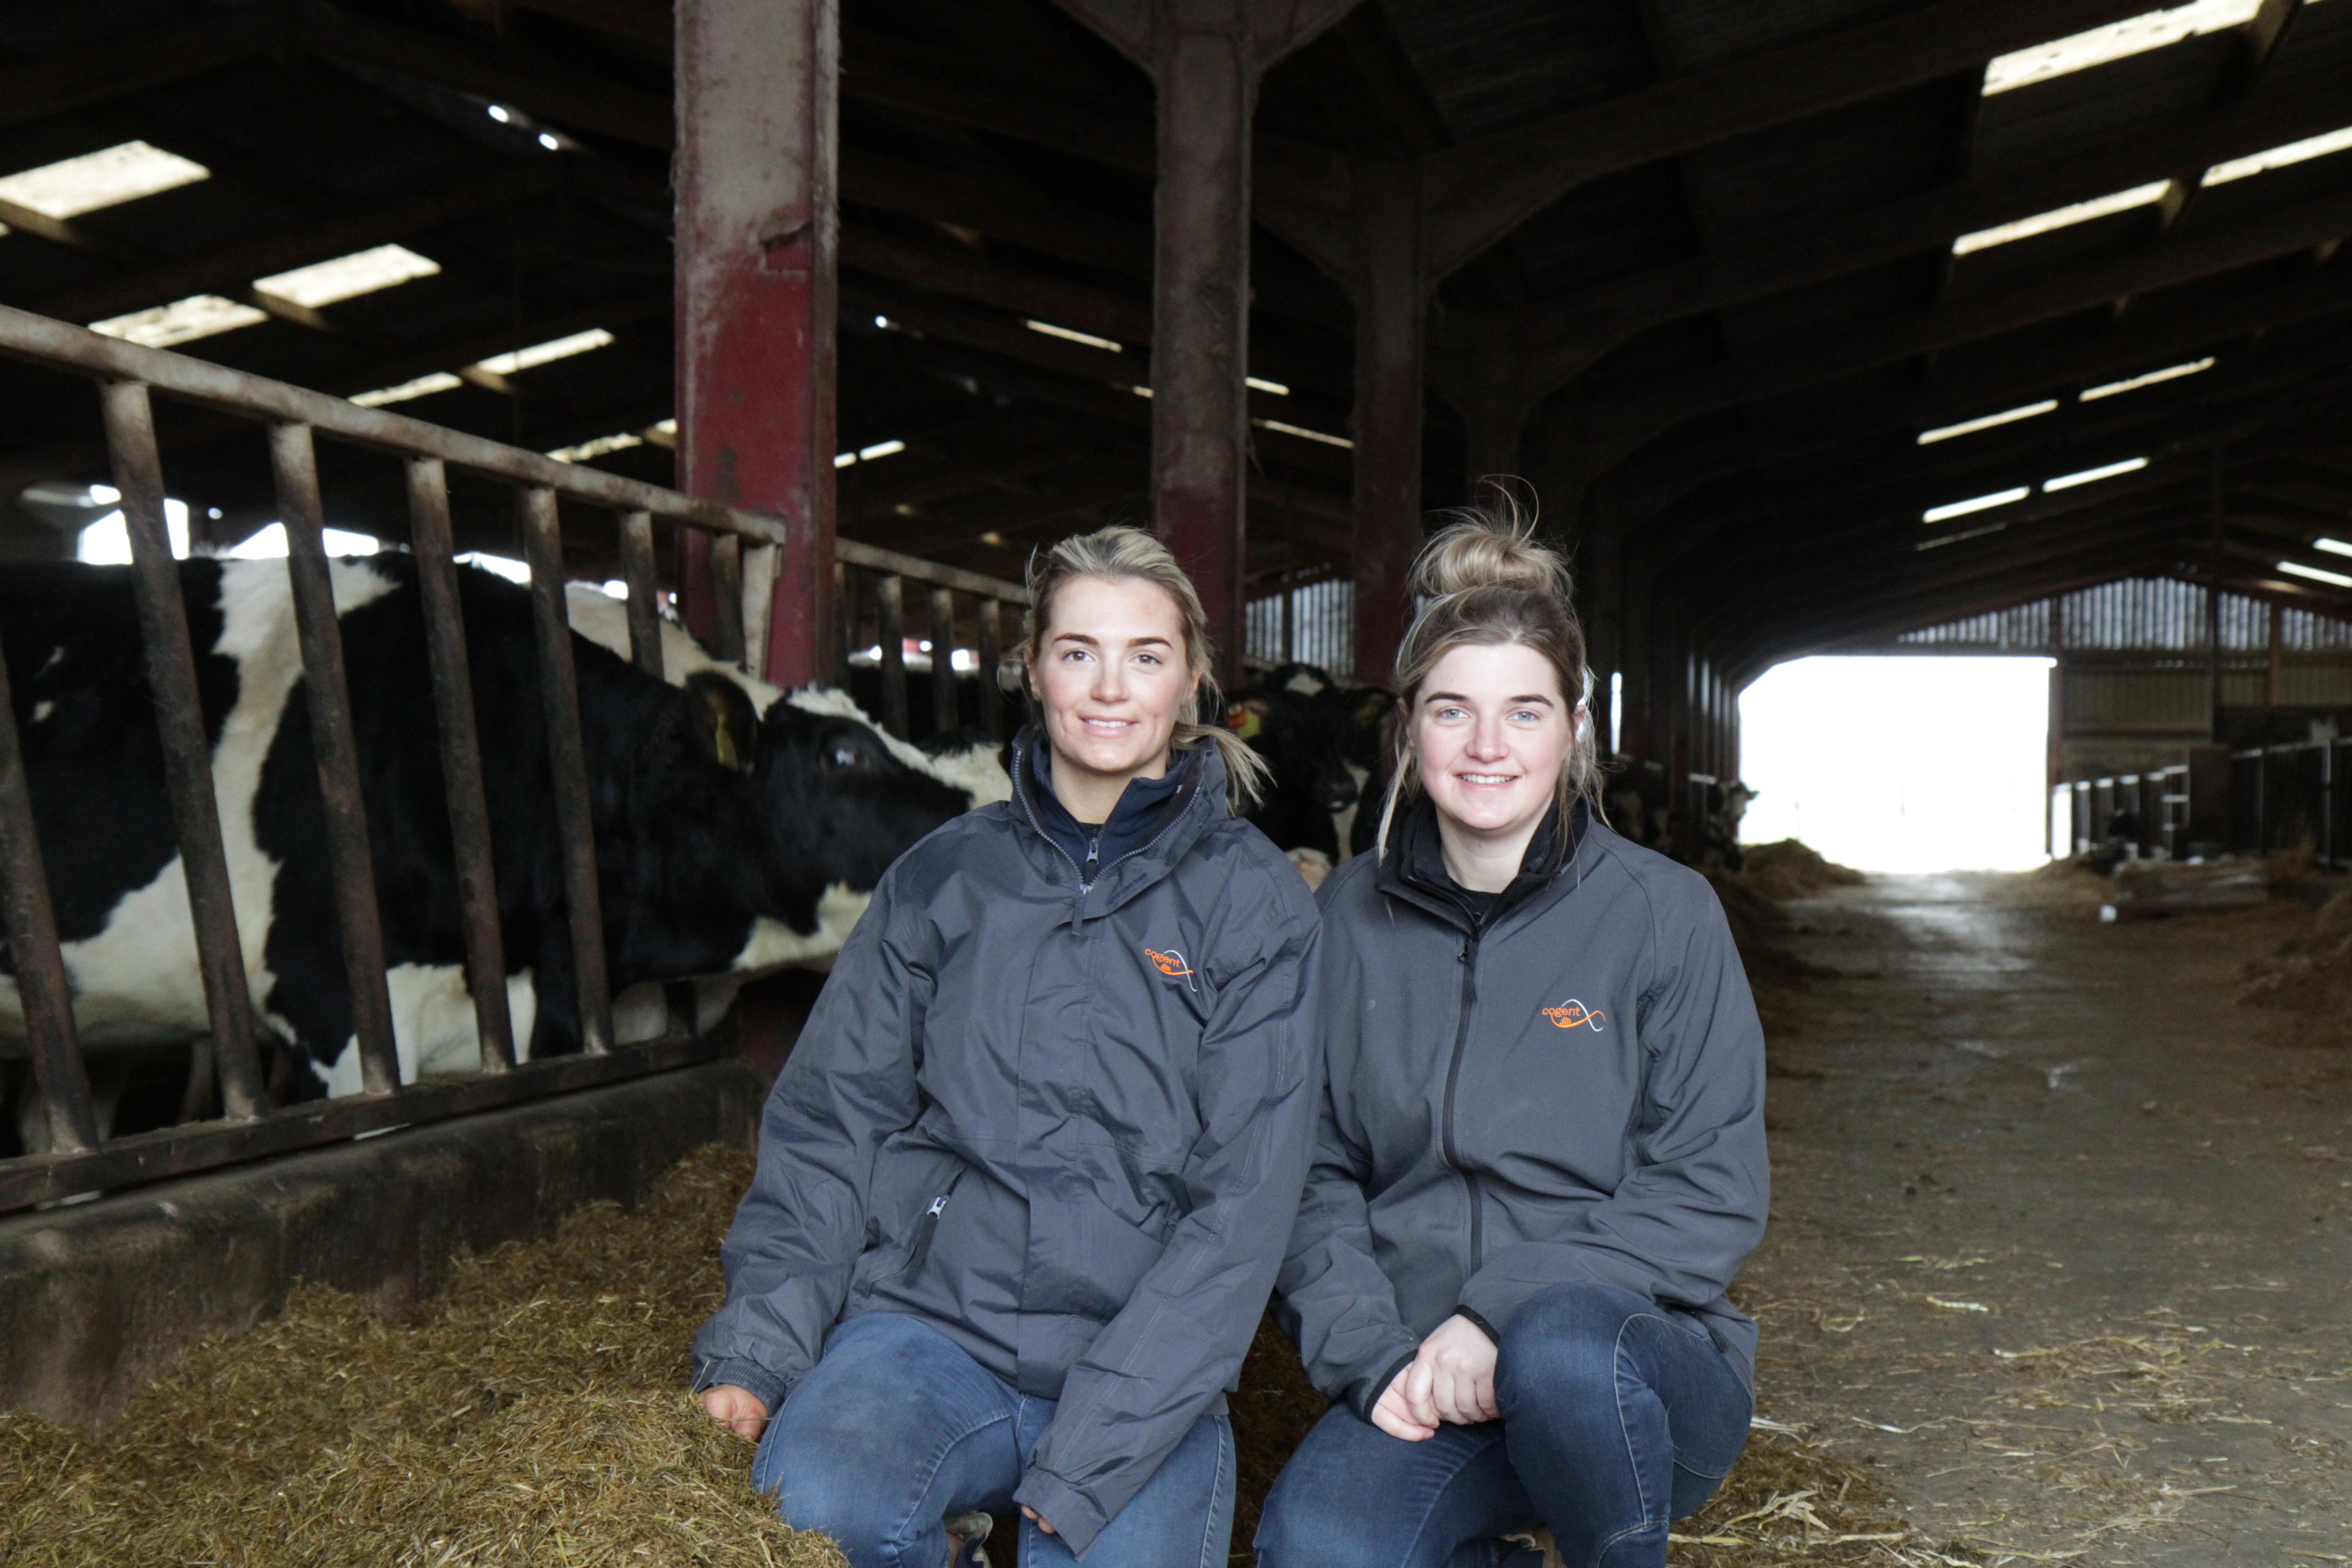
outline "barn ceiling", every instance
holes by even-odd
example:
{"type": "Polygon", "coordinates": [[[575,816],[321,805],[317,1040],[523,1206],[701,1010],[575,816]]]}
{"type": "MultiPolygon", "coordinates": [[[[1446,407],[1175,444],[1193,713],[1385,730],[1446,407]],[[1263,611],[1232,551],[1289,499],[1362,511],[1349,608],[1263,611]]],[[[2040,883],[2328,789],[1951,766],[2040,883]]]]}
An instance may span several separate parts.
{"type": "MultiPolygon", "coordinates": [[[[1465,494],[1477,378],[1502,362],[1536,402],[1517,461],[1588,567],[1678,606],[1727,671],[2131,574],[2169,574],[2283,601],[2352,608],[2352,561],[2319,543],[2352,536],[2352,0],[2204,0],[1986,68],[1937,53],[1958,5],[1907,0],[1369,0],[1265,80],[1259,120],[1262,194],[1328,159],[1422,160],[1440,186],[1471,194],[1534,181],[1541,210],[1497,236],[1465,220],[1438,237],[1463,252],[1433,311],[1425,497],[1441,505],[1465,494]]],[[[390,397],[418,416],[667,483],[670,378],[668,7],[639,0],[0,0],[0,300],[335,393],[390,397]]],[[[1040,537],[1147,511],[1153,113],[1145,79],[1048,0],[843,0],[840,389],[842,532],[1000,574],[1040,537]]],[[[1269,222],[1255,240],[1250,567],[1258,582],[1349,570],[1352,321],[1348,297],[1269,222]]],[[[104,476],[92,397],[74,382],[0,365],[0,547],[40,553],[75,515],[55,498],[104,476]]],[[[249,428],[174,409],[162,430],[171,487],[219,543],[270,520],[268,465],[249,428]]],[[[397,471],[348,453],[326,475],[340,524],[400,537],[397,471]]],[[[508,523],[485,496],[463,524],[495,549],[508,523]]]]}

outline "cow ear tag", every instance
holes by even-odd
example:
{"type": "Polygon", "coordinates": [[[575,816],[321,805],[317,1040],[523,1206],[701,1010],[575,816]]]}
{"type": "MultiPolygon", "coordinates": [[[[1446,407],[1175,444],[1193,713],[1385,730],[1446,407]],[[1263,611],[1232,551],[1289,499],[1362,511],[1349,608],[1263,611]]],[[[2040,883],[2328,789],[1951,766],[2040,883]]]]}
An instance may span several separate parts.
{"type": "Polygon", "coordinates": [[[1223,716],[1223,725],[1244,741],[1255,739],[1263,728],[1263,719],[1258,710],[1250,703],[1234,704],[1223,716]]]}
{"type": "Polygon", "coordinates": [[[744,742],[737,733],[739,726],[750,727],[749,702],[739,686],[719,677],[699,674],[690,679],[689,685],[702,703],[709,722],[709,742],[717,763],[730,771],[747,772],[751,770],[744,742]]]}

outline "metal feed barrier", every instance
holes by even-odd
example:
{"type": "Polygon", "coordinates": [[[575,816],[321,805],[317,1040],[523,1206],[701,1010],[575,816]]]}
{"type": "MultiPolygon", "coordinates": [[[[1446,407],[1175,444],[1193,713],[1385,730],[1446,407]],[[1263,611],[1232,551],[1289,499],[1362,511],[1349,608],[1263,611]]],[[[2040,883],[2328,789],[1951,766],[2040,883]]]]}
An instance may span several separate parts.
{"type": "MultiPolygon", "coordinates": [[[[48,1108],[53,1152],[0,1160],[0,1213],[95,1189],[121,1187],[604,1084],[713,1058],[724,1049],[678,1022],[651,1043],[615,1047],[585,762],[565,597],[560,499],[616,516],[633,660],[661,675],[655,524],[708,533],[721,657],[743,658],[746,546],[768,573],[786,522],[320,394],[0,306],[0,355],[97,381],[114,479],[131,548],[133,588],[197,947],[222,1117],[110,1140],[100,1139],[45,874],[5,664],[0,666],[0,891],[35,1078],[48,1108]],[[281,520],[364,1092],[273,1110],[267,1101],[185,613],[167,527],[164,481],[150,399],[159,394],[265,427],[281,520]],[[483,1050],[479,1071],[400,1084],[368,828],[327,555],[315,438],[321,437],[402,458],[461,903],[466,975],[483,1050]],[[447,473],[450,467],[512,488],[529,573],[582,1029],[581,1054],[516,1063],[478,745],[453,552],[447,473]]],[[[1027,602],[1017,585],[845,540],[836,547],[845,626],[849,572],[869,579],[880,611],[885,724],[900,737],[908,731],[900,609],[908,580],[927,585],[935,647],[951,647],[958,595],[974,600],[981,670],[995,669],[999,605],[1027,602]]]]}

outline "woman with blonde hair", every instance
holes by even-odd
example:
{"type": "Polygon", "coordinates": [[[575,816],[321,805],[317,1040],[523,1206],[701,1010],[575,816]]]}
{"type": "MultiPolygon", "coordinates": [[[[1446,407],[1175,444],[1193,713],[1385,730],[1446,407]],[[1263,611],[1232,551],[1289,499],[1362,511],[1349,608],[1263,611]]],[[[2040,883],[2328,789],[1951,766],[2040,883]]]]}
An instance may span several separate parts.
{"type": "Polygon", "coordinates": [[[937,1568],[986,1527],[971,1514],[1023,1510],[1022,1563],[1189,1568],[1226,1556],[1235,1464],[1224,1405],[1277,1269],[1311,1146],[1318,1078],[1313,1011],[1316,914],[1297,872],[1231,808],[1259,778],[1255,757],[1223,731],[1191,721],[1209,687],[1210,651],[1199,597],[1166,550],[1147,533],[1114,527],[1065,542],[1034,559],[1024,655],[1036,720],[1013,745],[1013,797],[943,826],[890,868],[843,951],[765,1109],[757,1175],[722,1251],[729,1296],[696,1338],[697,1391],[712,1417],[760,1443],[751,1475],[791,1524],[833,1536],[854,1568],[937,1568]]]}
{"type": "Polygon", "coordinates": [[[1506,1539],[1545,1530],[1571,1568],[1663,1568],[1669,1521],[1703,1503],[1739,1454],[1750,1419],[1756,1327],[1725,1294],[1767,1216],[1762,1037],[1740,963],[1712,889],[1696,874],[1617,837],[1596,817],[1584,649],[1562,561],[1514,521],[1473,516],[1432,539],[1412,574],[1423,605],[1399,654],[1396,763],[1375,854],[1357,857],[1326,884],[1321,957],[1328,1080],[1313,1166],[1278,1287],[1278,1311],[1317,1386],[1336,1401],[1277,1479],[1256,1538],[1261,1568],[1486,1568],[1514,1551],[1506,1539]]]}

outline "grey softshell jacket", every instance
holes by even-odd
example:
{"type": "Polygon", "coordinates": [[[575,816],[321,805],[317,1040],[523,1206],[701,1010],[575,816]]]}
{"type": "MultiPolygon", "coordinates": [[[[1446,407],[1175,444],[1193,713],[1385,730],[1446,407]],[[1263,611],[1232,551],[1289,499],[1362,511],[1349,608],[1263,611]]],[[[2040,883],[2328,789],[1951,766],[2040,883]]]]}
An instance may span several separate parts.
{"type": "Polygon", "coordinates": [[[1026,755],[1013,758],[1015,795],[945,825],[893,864],[852,933],[764,1110],[757,1173],[721,1251],[729,1299],[695,1338],[698,1388],[732,1383],[776,1407],[846,1316],[881,1310],[919,1317],[1022,1393],[1061,1401],[1016,1492],[1081,1553],[1202,1415],[1222,1411],[1274,1283],[1307,1170],[1320,1081],[1314,980],[1318,915],[1300,876],[1254,826],[1227,814],[1223,764],[1206,748],[1178,753],[1188,773],[1155,833],[1080,889],[1077,867],[1037,826],[1026,755]]]}
{"type": "Polygon", "coordinates": [[[1717,899],[1702,876],[1582,820],[1572,852],[1541,885],[1507,894],[1482,931],[1458,906],[1413,878],[1398,851],[1354,858],[1326,883],[1321,963],[1328,1084],[1313,1166],[1279,1286],[1278,1319],[1298,1344],[1311,1382],[1364,1417],[1423,1337],[1459,1310],[1498,1334],[1525,1300],[1553,1284],[1592,1279],[1695,1315],[1752,1386],[1756,1324],[1729,1304],[1726,1288],[1763,1232],[1768,1205],[1763,1041],[1750,993],[1717,899]]]}

